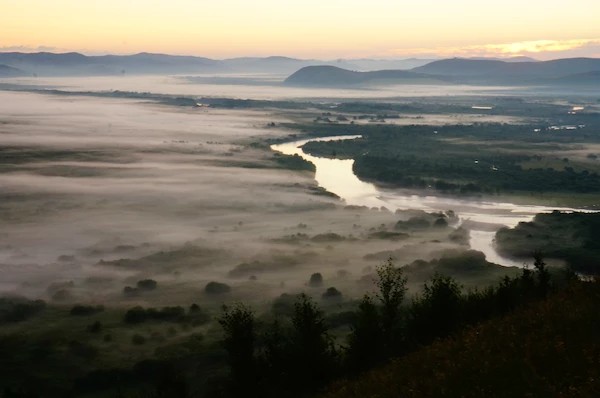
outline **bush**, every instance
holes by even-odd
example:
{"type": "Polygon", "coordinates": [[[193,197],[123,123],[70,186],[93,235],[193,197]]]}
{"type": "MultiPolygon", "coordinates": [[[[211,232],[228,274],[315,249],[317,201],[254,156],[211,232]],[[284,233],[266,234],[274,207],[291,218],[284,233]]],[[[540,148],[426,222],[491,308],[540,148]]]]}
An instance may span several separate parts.
{"type": "Polygon", "coordinates": [[[137,282],[137,288],[141,291],[151,291],[156,289],[157,287],[157,283],[155,280],[149,279],[145,279],[137,282]]]}
{"type": "Polygon", "coordinates": [[[124,296],[129,297],[134,297],[139,295],[139,291],[137,288],[129,287],[131,286],[126,286],[125,288],[124,286],[123,292],[124,296]]]}
{"type": "Polygon", "coordinates": [[[342,294],[339,290],[334,287],[329,287],[322,295],[323,300],[324,299],[340,299],[342,298],[342,294]]]}
{"type": "Polygon", "coordinates": [[[323,278],[321,274],[322,273],[315,273],[311,275],[308,285],[312,287],[318,287],[322,286],[323,282],[323,278]]]}
{"type": "Polygon", "coordinates": [[[74,305],[70,311],[70,315],[77,316],[87,316],[92,315],[96,313],[104,311],[104,307],[101,305],[96,306],[78,305],[74,305]]]}
{"type": "Polygon", "coordinates": [[[128,323],[134,323],[132,324],[144,322],[147,318],[147,314],[145,309],[143,307],[137,306],[127,311],[125,315],[125,322],[128,323]]]}
{"type": "Polygon", "coordinates": [[[135,324],[144,322],[148,320],[179,322],[186,320],[185,310],[182,306],[170,307],[164,307],[159,310],[152,308],[145,309],[141,306],[137,306],[127,311],[125,315],[125,322],[135,324]]]}
{"type": "Polygon", "coordinates": [[[228,285],[223,283],[217,282],[211,281],[213,282],[210,282],[206,285],[204,290],[206,294],[213,295],[219,295],[228,293],[231,291],[231,287],[228,285]]]}
{"type": "Polygon", "coordinates": [[[0,322],[17,322],[26,320],[39,313],[46,307],[46,303],[41,300],[37,300],[33,301],[19,298],[0,298],[0,322]]]}

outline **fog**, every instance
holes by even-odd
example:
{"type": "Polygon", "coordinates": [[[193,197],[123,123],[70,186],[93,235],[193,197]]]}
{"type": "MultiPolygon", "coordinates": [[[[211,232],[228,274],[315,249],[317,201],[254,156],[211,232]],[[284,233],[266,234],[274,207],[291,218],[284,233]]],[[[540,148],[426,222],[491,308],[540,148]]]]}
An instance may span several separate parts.
{"type": "Polygon", "coordinates": [[[490,95],[509,95],[514,92],[515,87],[497,86],[479,86],[455,84],[444,85],[434,84],[388,84],[376,87],[338,88],[311,88],[287,87],[282,84],[287,75],[255,74],[240,74],[224,78],[220,75],[212,74],[202,75],[182,75],[166,76],[162,75],[109,77],[105,76],[75,77],[49,77],[0,79],[0,83],[55,88],[72,91],[111,91],[115,90],[126,91],[161,93],[165,94],[258,99],[267,100],[294,99],[324,99],[395,98],[453,96],[467,95],[471,96],[490,95]]]}
{"type": "Polygon", "coordinates": [[[383,225],[391,226],[402,217],[386,211],[348,208],[339,199],[315,194],[313,173],[279,169],[271,151],[246,145],[262,138],[287,136],[290,132],[264,126],[273,121],[286,121],[281,115],[268,112],[169,107],[141,101],[9,92],[0,92],[0,134],[3,152],[0,176],[0,265],[2,274],[1,293],[70,302],[103,302],[130,305],[135,302],[161,304],[212,301],[203,295],[204,284],[213,280],[228,283],[233,289],[228,299],[261,302],[285,292],[298,292],[307,288],[306,284],[312,272],[322,272],[327,286],[335,286],[350,297],[359,296],[371,286],[369,276],[382,259],[376,256],[366,261],[365,255],[403,249],[406,263],[457,246],[449,243],[426,243],[446,238],[448,230],[424,232],[400,242],[367,238],[368,234],[383,225]],[[147,277],[158,280],[158,291],[131,299],[123,296],[123,288],[147,277]],[[312,238],[329,232],[340,236],[332,238],[312,238]]]}
{"type": "MultiPolygon", "coordinates": [[[[312,122],[320,110],[241,110],[163,105],[148,100],[10,91],[0,91],[0,273],[0,294],[15,294],[62,303],[87,302],[120,305],[183,305],[194,301],[208,306],[239,300],[262,306],[281,294],[305,291],[319,297],[327,287],[336,286],[347,299],[358,298],[372,289],[374,268],[391,256],[399,266],[463,252],[471,246],[486,253],[490,261],[508,261],[495,255],[492,245],[493,231],[501,225],[512,225],[529,217],[542,208],[511,207],[507,202],[499,212],[495,203],[476,203],[407,195],[366,184],[349,175],[342,181],[330,176],[333,185],[324,184],[323,173],[330,171],[318,166],[316,173],[283,168],[265,140],[273,138],[290,141],[293,131],[279,127],[286,122],[312,122]],[[414,217],[431,217],[424,213],[456,210],[461,214],[446,227],[397,232],[396,223],[414,217]],[[158,290],[130,297],[122,289],[148,277],[158,281],[158,290]],[[209,281],[225,282],[233,288],[230,294],[213,297],[203,291],[209,281]],[[307,286],[311,273],[322,272],[324,284],[320,289],[307,286]],[[371,187],[368,194],[354,192],[363,199],[353,198],[349,182],[371,187]],[[453,234],[461,223],[473,230],[472,236],[453,234]],[[317,189],[318,183],[342,198],[317,189]]],[[[451,86],[393,86],[359,90],[300,89],[273,85],[212,84],[187,77],[121,77],[12,79],[10,83],[52,87],[67,91],[101,91],[118,90],[171,94],[262,99],[320,99],[334,103],[339,98],[403,98],[484,93],[486,88],[451,86]]],[[[390,120],[390,124],[436,124],[490,121],[517,122],[525,118],[466,113],[454,114],[427,114],[416,118],[409,114],[390,120]]],[[[351,173],[351,161],[313,159],[294,146],[291,150],[316,164],[341,165],[351,173]]],[[[471,283],[493,283],[499,275],[495,272],[471,283]]],[[[419,288],[427,275],[419,275],[409,286],[419,288]]]]}

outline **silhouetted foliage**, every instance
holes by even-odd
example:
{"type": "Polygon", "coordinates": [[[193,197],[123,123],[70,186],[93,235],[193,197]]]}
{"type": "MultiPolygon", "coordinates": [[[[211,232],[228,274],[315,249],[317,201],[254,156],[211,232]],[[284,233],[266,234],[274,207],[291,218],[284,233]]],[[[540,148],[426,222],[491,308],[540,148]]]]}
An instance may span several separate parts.
{"type": "Polygon", "coordinates": [[[46,307],[46,303],[41,300],[37,300],[33,301],[20,298],[0,298],[0,323],[5,322],[17,322],[26,320],[41,312],[46,307]]]}
{"type": "Polygon", "coordinates": [[[348,347],[346,360],[351,371],[361,371],[372,367],[384,358],[383,334],[381,326],[381,318],[377,307],[370,296],[365,295],[359,305],[356,319],[353,324],[351,333],[348,338],[348,347]]]}
{"type": "Polygon", "coordinates": [[[206,285],[204,290],[206,294],[213,295],[219,295],[228,293],[231,291],[231,287],[228,285],[223,283],[211,281],[206,285]]]}
{"type": "Polygon", "coordinates": [[[149,279],[145,279],[137,282],[137,288],[142,291],[151,291],[156,289],[158,284],[155,280],[149,279]]]}
{"type": "Polygon", "coordinates": [[[342,298],[342,294],[337,288],[333,287],[329,287],[322,295],[322,298],[325,299],[331,300],[336,299],[340,299],[342,298]]]}
{"type": "Polygon", "coordinates": [[[290,364],[292,365],[291,373],[293,377],[292,384],[300,391],[313,389],[321,385],[332,377],[336,371],[336,354],[330,337],[325,326],[323,313],[308,295],[301,294],[294,306],[294,312],[291,319],[292,323],[289,345],[290,364]]]}
{"type": "Polygon", "coordinates": [[[310,278],[309,282],[309,286],[314,287],[318,287],[322,286],[323,282],[323,278],[321,274],[322,273],[313,273],[310,278]]]}
{"type": "Polygon", "coordinates": [[[141,323],[149,320],[179,322],[190,320],[190,318],[185,316],[185,312],[184,308],[179,306],[173,307],[164,307],[159,310],[152,308],[145,309],[139,305],[126,312],[124,320],[127,323],[141,323]]]}
{"type": "Polygon", "coordinates": [[[237,304],[232,307],[223,306],[223,313],[218,320],[224,332],[224,338],[223,342],[224,346],[227,351],[231,370],[231,391],[234,396],[253,396],[257,390],[256,370],[254,353],[255,349],[255,324],[254,313],[247,307],[242,304],[237,304]]]}
{"type": "Polygon", "coordinates": [[[423,293],[414,300],[410,310],[410,330],[411,338],[420,343],[428,343],[435,338],[445,337],[452,333],[457,328],[461,321],[462,311],[462,297],[460,288],[452,278],[436,275],[432,278],[431,282],[424,285],[423,293]]]}
{"type": "Polygon", "coordinates": [[[394,336],[398,330],[400,319],[400,307],[405,296],[407,279],[405,278],[401,269],[395,267],[391,258],[382,265],[377,268],[376,272],[378,277],[377,284],[378,290],[376,296],[380,303],[381,307],[381,325],[383,334],[384,342],[389,346],[393,345],[394,336]]]}
{"type": "Polygon", "coordinates": [[[104,306],[100,305],[96,306],[76,305],[72,307],[70,311],[70,315],[77,316],[86,316],[96,314],[96,313],[104,311],[104,306]]]}

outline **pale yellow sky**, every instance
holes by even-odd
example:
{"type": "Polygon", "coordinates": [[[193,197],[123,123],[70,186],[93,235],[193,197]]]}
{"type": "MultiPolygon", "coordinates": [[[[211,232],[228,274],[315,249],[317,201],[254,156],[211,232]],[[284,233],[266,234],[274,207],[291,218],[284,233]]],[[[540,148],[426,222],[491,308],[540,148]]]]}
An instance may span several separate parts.
{"type": "Polygon", "coordinates": [[[213,0],[0,0],[0,51],[50,49],[56,51],[79,51],[87,53],[133,53],[142,51],[198,55],[219,58],[238,56],[284,55],[308,58],[390,57],[429,56],[532,55],[542,59],[564,56],[600,56],[600,0],[505,0],[501,1],[445,0],[319,0],[213,0]]]}

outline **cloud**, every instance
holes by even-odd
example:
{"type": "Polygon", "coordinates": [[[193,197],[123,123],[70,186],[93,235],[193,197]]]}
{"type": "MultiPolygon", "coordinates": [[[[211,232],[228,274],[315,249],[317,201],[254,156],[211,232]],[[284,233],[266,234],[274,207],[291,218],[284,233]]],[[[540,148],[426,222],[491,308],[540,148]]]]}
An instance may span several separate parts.
{"type": "Polygon", "coordinates": [[[577,56],[584,56],[593,57],[600,56],[600,38],[594,39],[547,40],[524,41],[508,43],[475,45],[455,47],[411,48],[396,49],[391,51],[394,55],[411,56],[476,57],[501,57],[530,56],[542,58],[551,58],[577,56]]]}
{"type": "Polygon", "coordinates": [[[27,53],[36,52],[55,52],[64,51],[64,50],[56,47],[39,45],[41,46],[34,47],[19,45],[14,45],[12,46],[8,46],[0,47],[0,52],[23,52],[27,53]]]}

